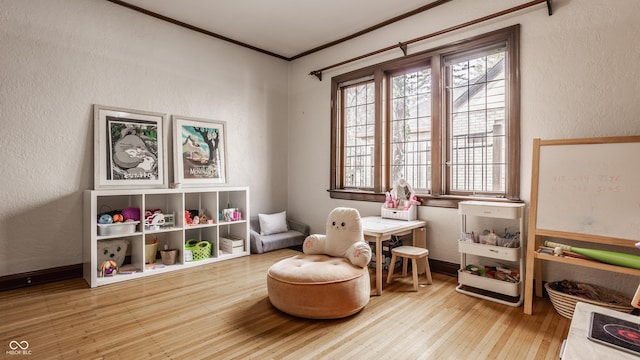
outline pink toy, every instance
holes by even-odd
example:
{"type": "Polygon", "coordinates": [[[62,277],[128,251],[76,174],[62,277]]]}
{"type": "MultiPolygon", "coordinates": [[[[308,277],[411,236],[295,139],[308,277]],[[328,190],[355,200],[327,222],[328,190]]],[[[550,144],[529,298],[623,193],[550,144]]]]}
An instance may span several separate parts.
{"type": "Polygon", "coordinates": [[[140,209],[136,207],[128,207],[124,209],[121,212],[123,216],[125,221],[127,220],[138,221],[140,220],[140,209]]]}
{"type": "Polygon", "coordinates": [[[385,205],[384,203],[385,208],[393,208],[395,207],[394,202],[392,198],[390,193],[388,192],[386,192],[385,201],[385,205]]]}

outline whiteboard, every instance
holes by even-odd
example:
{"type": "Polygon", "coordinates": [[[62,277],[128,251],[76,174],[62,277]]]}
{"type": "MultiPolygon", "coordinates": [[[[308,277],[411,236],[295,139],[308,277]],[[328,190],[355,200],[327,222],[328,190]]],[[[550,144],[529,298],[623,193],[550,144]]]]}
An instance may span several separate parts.
{"type": "Polygon", "coordinates": [[[582,143],[554,141],[540,141],[538,169],[537,214],[537,229],[551,230],[632,240],[640,240],[640,141],[640,137],[615,138],[624,141],[635,140],[635,142],[621,142],[601,143],[602,139],[593,139],[597,143],[582,143]]]}

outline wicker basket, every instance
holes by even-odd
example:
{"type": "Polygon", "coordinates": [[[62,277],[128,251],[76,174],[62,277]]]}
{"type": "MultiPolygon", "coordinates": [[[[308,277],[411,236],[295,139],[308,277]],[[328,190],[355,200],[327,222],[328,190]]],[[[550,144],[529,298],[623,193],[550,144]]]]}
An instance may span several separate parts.
{"type": "Polygon", "coordinates": [[[171,249],[167,250],[160,250],[162,262],[165,265],[173,265],[176,263],[176,259],[178,254],[178,250],[176,249],[171,249]]]}
{"type": "Polygon", "coordinates": [[[572,319],[575,308],[577,302],[582,302],[600,306],[610,309],[622,312],[629,313],[634,309],[631,305],[631,300],[623,295],[603,287],[589,284],[584,284],[592,287],[597,293],[601,300],[599,301],[577,296],[564,293],[560,291],[556,290],[558,282],[545,283],[545,288],[548,293],[552,303],[557,312],[565,318],[572,319]]]}
{"type": "Polygon", "coordinates": [[[145,243],[145,263],[147,264],[154,263],[156,258],[157,253],[157,249],[158,243],[156,242],[152,242],[154,243],[145,243]]]}

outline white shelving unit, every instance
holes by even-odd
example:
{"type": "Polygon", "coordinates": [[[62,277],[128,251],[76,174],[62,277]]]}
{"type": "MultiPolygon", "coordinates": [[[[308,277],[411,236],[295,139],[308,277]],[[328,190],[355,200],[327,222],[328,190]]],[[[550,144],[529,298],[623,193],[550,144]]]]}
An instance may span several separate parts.
{"type": "MultiPolygon", "coordinates": [[[[523,262],[524,236],[523,230],[524,224],[524,204],[475,201],[465,201],[459,203],[459,211],[461,218],[461,235],[471,231],[467,229],[470,216],[498,219],[504,219],[517,221],[520,237],[520,247],[514,248],[470,242],[461,237],[458,242],[458,246],[461,258],[458,279],[459,284],[456,289],[458,292],[516,307],[520,306],[523,302],[524,266],[523,262]],[[472,274],[463,271],[467,265],[467,255],[476,255],[481,261],[488,258],[493,261],[515,263],[519,269],[520,277],[519,282],[515,283],[472,274]]],[[[476,234],[484,229],[472,229],[476,234]]]]}
{"type": "Polygon", "coordinates": [[[95,287],[210,263],[249,255],[249,187],[217,187],[212,188],[157,189],[137,190],[89,190],[84,193],[84,223],[83,271],[85,280],[91,287],[95,287]],[[100,242],[125,238],[128,242],[128,255],[122,268],[137,268],[139,272],[100,277],[97,249],[100,242]],[[99,235],[97,219],[99,214],[111,210],[121,210],[129,207],[138,207],[141,211],[141,221],[131,233],[119,235],[99,235]],[[163,250],[165,244],[171,249],[179,249],[175,265],[162,265],[161,259],[156,259],[154,264],[145,264],[145,239],[158,238],[158,250],[163,250]],[[146,209],[161,209],[165,214],[174,213],[175,222],[174,226],[153,230],[144,227],[144,213],[146,209]],[[211,255],[208,259],[189,261],[185,258],[185,242],[192,238],[206,240],[212,243],[211,255]],[[195,225],[185,225],[184,210],[202,210],[213,222],[195,225]],[[221,250],[220,239],[224,238],[244,239],[244,250],[226,253],[221,250]],[[239,221],[224,221],[219,219],[218,213],[229,206],[238,209],[243,216],[239,221]]]}

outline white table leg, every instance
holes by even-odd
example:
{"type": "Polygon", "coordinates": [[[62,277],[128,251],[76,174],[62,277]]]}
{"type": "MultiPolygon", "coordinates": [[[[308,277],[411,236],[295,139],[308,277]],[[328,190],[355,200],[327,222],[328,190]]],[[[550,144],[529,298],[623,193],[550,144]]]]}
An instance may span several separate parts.
{"type": "Polygon", "coordinates": [[[376,255],[376,295],[382,295],[382,265],[383,267],[382,260],[382,236],[376,236],[376,251],[375,249],[376,255]]]}

